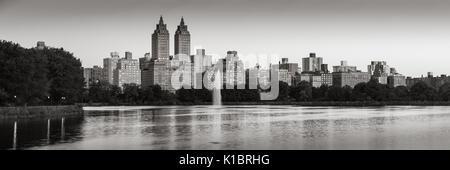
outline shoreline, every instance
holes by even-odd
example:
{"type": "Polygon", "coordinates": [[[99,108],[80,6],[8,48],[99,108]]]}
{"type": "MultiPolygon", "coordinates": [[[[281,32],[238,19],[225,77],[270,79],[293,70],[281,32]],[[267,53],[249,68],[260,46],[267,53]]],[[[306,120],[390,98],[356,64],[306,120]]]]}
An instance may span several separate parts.
{"type": "Polygon", "coordinates": [[[0,107],[0,119],[21,119],[42,118],[58,117],[67,116],[80,116],[84,114],[82,107],[83,106],[77,105],[66,105],[62,106],[28,106],[4,107],[0,107]]]}
{"type": "MultiPolygon", "coordinates": [[[[450,101],[391,101],[387,102],[365,101],[350,101],[346,102],[342,101],[337,102],[335,101],[316,101],[308,102],[286,101],[267,101],[263,102],[222,102],[222,105],[284,105],[307,106],[348,106],[355,107],[378,106],[450,106],[450,101]]],[[[206,105],[212,105],[212,102],[180,102],[170,103],[158,102],[160,103],[144,104],[133,104],[129,103],[109,104],[105,103],[85,104],[79,104],[84,107],[87,106],[91,107],[110,106],[183,106],[206,105]]]]}

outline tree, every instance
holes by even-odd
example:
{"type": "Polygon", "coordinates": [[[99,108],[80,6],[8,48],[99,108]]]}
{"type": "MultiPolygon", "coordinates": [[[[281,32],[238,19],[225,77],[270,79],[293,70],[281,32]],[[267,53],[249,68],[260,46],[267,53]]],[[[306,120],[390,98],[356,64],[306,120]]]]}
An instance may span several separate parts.
{"type": "Polygon", "coordinates": [[[62,48],[44,48],[46,49],[36,51],[47,58],[47,63],[48,73],[47,77],[50,83],[50,97],[56,100],[64,100],[65,103],[74,103],[80,100],[83,89],[84,83],[83,72],[80,60],[74,57],[72,53],[66,51],[62,48]]]}
{"type": "MultiPolygon", "coordinates": [[[[284,101],[288,100],[289,96],[289,86],[286,82],[280,81],[279,82],[279,95],[277,99],[279,101],[284,101]]],[[[249,91],[248,89],[247,91],[249,91]]]]}
{"type": "Polygon", "coordinates": [[[143,103],[147,103],[147,104],[151,102],[155,101],[155,97],[154,92],[153,90],[154,86],[146,86],[148,87],[144,87],[140,92],[140,95],[139,95],[142,102],[143,103]]]}
{"type": "Polygon", "coordinates": [[[366,92],[368,96],[370,96],[371,99],[378,101],[386,101],[389,99],[388,95],[389,93],[388,86],[383,84],[378,83],[376,80],[370,80],[367,84],[366,92]]]}
{"type": "Polygon", "coordinates": [[[183,102],[191,102],[195,101],[195,97],[194,92],[192,89],[185,89],[183,86],[182,88],[176,91],[176,93],[177,99],[183,102]]]}
{"type": "Polygon", "coordinates": [[[412,86],[410,91],[410,95],[412,100],[421,101],[432,101],[434,100],[436,96],[436,92],[435,89],[434,89],[424,82],[422,81],[420,81],[412,86]]]}
{"type": "Polygon", "coordinates": [[[123,87],[123,93],[122,97],[123,101],[128,102],[126,103],[131,103],[136,104],[138,102],[139,96],[139,86],[135,84],[124,84],[123,87]]]}
{"type": "Polygon", "coordinates": [[[3,89],[0,89],[0,106],[4,105],[6,104],[8,100],[8,96],[7,92],[3,89]]]}
{"type": "Polygon", "coordinates": [[[407,87],[403,86],[398,86],[394,88],[393,92],[395,96],[393,99],[393,100],[400,101],[408,101],[410,100],[409,95],[409,91],[407,87]]]}
{"type": "Polygon", "coordinates": [[[290,92],[290,96],[294,98],[298,101],[308,101],[312,99],[312,88],[309,82],[303,81],[302,81],[296,85],[295,86],[291,88],[290,92]]]}
{"type": "Polygon", "coordinates": [[[45,57],[36,51],[23,48],[18,44],[1,40],[0,45],[0,89],[4,89],[12,98],[13,102],[20,105],[33,105],[38,104],[44,100],[48,95],[49,83],[46,76],[48,72],[46,68],[47,61],[45,57]]]}
{"type": "Polygon", "coordinates": [[[354,100],[361,101],[365,101],[372,100],[372,99],[367,93],[369,92],[367,83],[363,83],[356,84],[352,91],[352,97],[350,97],[354,100]]]}
{"type": "Polygon", "coordinates": [[[342,88],[343,96],[344,101],[353,101],[352,96],[351,98],[352,94],[352,87],[351,87],[347,85],[342,88]]]}
{"type": "Polygon", "coordinates": [[[450,101],[450,83],[448,82],[444,84],[439,88],[439,93],[442,100],[445,101],[450,101]]]}
{"type": "Polygon", "coordinates": [[[327,97],[329,89],[328,85],[324,84],[322,85],[318,88],[314,88],[313,86],[312,91],[312,96],[314,100],[318,101],[322,101],[327,100],[327,97]]]}

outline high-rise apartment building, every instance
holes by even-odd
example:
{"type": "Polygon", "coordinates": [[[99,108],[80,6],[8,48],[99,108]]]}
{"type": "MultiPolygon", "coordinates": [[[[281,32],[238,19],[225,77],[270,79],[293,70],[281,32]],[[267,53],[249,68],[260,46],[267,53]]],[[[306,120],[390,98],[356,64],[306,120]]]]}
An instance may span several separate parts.
{"type": "Polygon", "coordinates": [[[196,52],[196,54],[192,56],[193,68],[192,77],[193,83],[193,87],[197,89],[198,89],[202,88],[203,78],[203,73],[205,73],[208,69],[212,67],[212,56],[210,55],[206,55],[205,49],[197,49],[196,52]]]}
{"type": "Polygon", "coordinates": [[[139,57],[139,61],[140,67],[138,67],[142,70],[147,67],[149,66],[145,66],[149,64],[151,60],[151,56],[150,53],[145,53],[144,57],[140,58],[139,57]]]}
{"type": "Polygon", "coordinates": [[[279,69],[281,69],[288,70],[288,71],[291,75],[295,75],[295,74],[298,70],[298,63],[289,63],[288,60],[289,62],[288,58],[282,58],[282,62],[280,63],[279,64],[279,69]]]}
{"type": "Polygon", "coordinates": [[[114,79],[113,77],[114,82],[113,84],[118,86],[122,88],[124,84],[133,84],[140,85],[141,83],[141,73],[139,67],[139,61],[135,59],[132,59],[132,55],[131,52],[126,52],[125,57],[126,58],[119,59],[117,63],[116,69],[114,71],[114,79]]]}
{"type": "Polygon", "coordinates": [[[166,24],[164,24],[163,17],[161,16],[158,24],[157,24],[153,34],[152,35],[152,59],[157,60],[169,60],[169,34],[166,24]]]}
{"type": "Polygon", "coordinates": [[[237,51],[227,51],[227,56],[223,59],[220,60],[219,65],[220,63],[223,70],[223,82],[226,86],[226,88],[234,88],[235,85],[239,88],[245,88],[245,73],[244,66],[242,60],[240,60],[237,54],[237,51]]]}
{"type": "Polygon", "coordinates": [[[112,85],[113,83],[114,85],[114,72],[117,67],[117,64],[120,58],[118,52],[111,52],[110,55],[112,57],[108,58],[104,58],[103,61],[103,81],[107,82],[112,85]]]}
{"type": "Polygon", "coordinates": [[[141,72],[142,86],[146,87],[153,85],[159,85],[162,90],[170,90],[171,86],[170,82],[172,69],[171,68],[169,49],[169,33],[166,24],[164,24],[163,17],[161,16],[158,24],[157,24],[153,34],[152,35],[152,56],[150,60],[144,59],[145,63],[141,64],[142,68],[141,67],[141,72]]]}
{"type": "Polygon", "coordinates": [[[188,26],[184,24],[184,18],[181,18],[180,26],[179,24],[175,33],[174,40],[175,55],[183,54],[189,56],[190,56],[190,34],[188,30],[188,26]]]}

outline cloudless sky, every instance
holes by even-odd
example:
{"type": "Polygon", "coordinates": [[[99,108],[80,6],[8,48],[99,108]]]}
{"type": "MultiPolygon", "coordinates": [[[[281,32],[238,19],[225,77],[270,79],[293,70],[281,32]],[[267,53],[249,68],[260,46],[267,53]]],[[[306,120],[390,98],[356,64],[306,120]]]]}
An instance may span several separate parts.
{"type": "Polygon", "coordinates": [[[48,46],[64,48],[82,60],[84,66],[102,65],[102,58],[109,57],[109,52],[118,51],[123,56],[125,51],[131,51],[134,58],[138,58],[151,51],[151,35],[161,14],[162,14],[170,32],[170,48],[173,55],[173,38],[176,27],[183,15],[191,33],[192,54],[197,47],[205,48],[207,53],[223,58],[228,50],[237,50],[244,62],[252,67],[256,63],[255,55],[275,55],[288,58],[292,62],[299,62],[311,52],[317,53],[329,66],[338,65],[340,60],[347,60],[350,65],[357,65],[359,70],[367,71],[367,66],[371,60],[386,60],[390,66],[396,67],[399,72],[408,76],[419,76],[429,71],[439,74],[450,74],[450,1],[446,0],[276,0],[105,0],[0,0],[0,39],[16,42],[25,47],[34,47],[39,40],[45,41],[48,46]]]}

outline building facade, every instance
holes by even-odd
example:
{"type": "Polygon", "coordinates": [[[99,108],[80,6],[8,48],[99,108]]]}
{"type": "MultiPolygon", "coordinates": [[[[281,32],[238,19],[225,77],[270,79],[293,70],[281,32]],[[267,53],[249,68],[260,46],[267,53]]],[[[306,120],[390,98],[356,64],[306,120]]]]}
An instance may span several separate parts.
{"type": "Polygon", "coordinates": [[[104,58],[103,61],[103,81],[107,82],[112,85],[113,83],[114,85],[114,71],[116,70],[117,66],[117,64],[120,58],[118,52],[111,52],[110,54],[110,58],[104,58]]]}
{"type": "Polygon", "coordinates": [[[279,69],[278,71],[278,75],[279,81],[287,83],[290,87],[293,83],[293,77],[292,79],[293,75],[286,69],[279,69]]]}
{"type": "Polygon", "coordinates": [[[150,61],[149,61],[145,68],[141,70],[141,74],[142,84],[143,87],[147,87],[153,85],[158,85],[160,86],[162,90],[169,90],[171,86],[170,83],[170,78],[171,73],[170,64],[170,60],[152,60],[150,61]]]}
{"type": "Polygon", "coordinates": [[[397,74],[389,76],[387,78],[387,85],[392,88],[394,88],[400,86],[406,86],[406,80],[405,76],[397,74]]]}
{"type": "Polygon", "coordinates": [[[370,81],[371,77],[369,73],[365,72],[334,72],[332,73],[333,81],[333,85],[336,86],[340,87],[349,86],[353,88],[356,85],[360,83],[365,83],[370,81]]]}
{"type": "Polygon", "coordinates": [[[139,68],[139,61],[135,59],[132,59],[132,57],[131,52],[126,52],[125,56],[127,57],[120,59],[119,60],[116,68],[114,71],[114,82],[113,84],[118,86],[122,88],[124,84],[133,84],[140,85],[141,83],[141,72],[139,68]]]}
{"type": "Polygon", "coordinates": [[[193,66],[192,77],[193,83],[193,87],[197,89],[201,89],[202,88],[203,80],[203,76],[206,71],[212,67],[212,56],[210,55],[206,55],[206,53],[205,49],[197,49],[196,52],[196,54],[191,57],[191,59],[193,66]]]}
{"type": "Polygon", "coordinates": [[[333,66],[333,72],[357,72],[357,70],[356,66],[348,66],[347,61],[341,61],[339,66],[333,66]]]}
{"type": "Polygon", "coordinates": [[[179,24],[175,33],[174,40],[175,46],[174,44],[175,51],[175,55],[178,55],[183,54],[189,56],[190,56],[190,32],[188,31],[188,27],[184,22],[184,18],[181,18],[180,26],[179,24]]]}
{"type": "Polygon", "coordinates": [[[323,60],[322,57],[316,57],[316,54],[314,53],[310,53],[308,57],[302,59],[302,72],[314,72],[321,71],[321,65],[323,64],[323,60]]]}
{"type": "Polygon", "coordinates": [[[409,89],[417,83],[422,81],[423,82],[436,89],[439,89],[443,84],[448,83],[450,82],[450,76],[444,75],[444,74],[440,76],[433,76],[432,73],[425,77],[414,78],[408,77],[406,79],[406,85],[409,89]]]}
{"type": "Polygon", "coordinates": [[[229,51],[228,50],[227,55],[224,59],[220,59],[219,62],[219,68],[222,68],[223,79],[223,83],[224,83],[227,89],[231,89],[235,87],[236,85],[239,89],[245,87],[245,79],[246,81],[245,75],[245,71],[244,66],[242,60],[240,60],[237,54],[237,51],[229,51]]]}
{"type": "Polygon", "coordinates": [[[157,24],[153,34],[152,35],[152,59],[155,60],[169,60],[169,55],[170,57],[169,50],[170,50],[169,45],[169,32],[167,28],[166,24],[164,24],[163,17],[161,16],[158,24],[157,24]]]}
{"type": "Polygon", "coordinates": [[[332,86],[332,74],[330,73],[325,73],[318,72],[314,73],[306,73],[296,74],[295,77],[295,84],[297,84],[301,82],[301,81],[305,81],[310,83],[312,87],[316,87],[317,88],[323,85],[332,86]]]}
{"type": "Polygon", "coordinates": [[[291,75],[295,75],[295,74],[298,70],[298,64],[296,63],[290,63],[288,62],[288,58],[282,58],[282,62],[280,63],[279,64],[279,69],[281,69],[288,70],[288,71],[291,75]]]}
{"type": "Polygon", "coordinates": [[[91,68],[83,68],[83,73],[85,85],[86,88],[90,88],[90,86],[101,81],[102,81],[103,68],[102,68],[98,66],[94,66],[91,68]]]}

